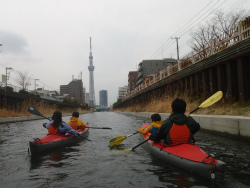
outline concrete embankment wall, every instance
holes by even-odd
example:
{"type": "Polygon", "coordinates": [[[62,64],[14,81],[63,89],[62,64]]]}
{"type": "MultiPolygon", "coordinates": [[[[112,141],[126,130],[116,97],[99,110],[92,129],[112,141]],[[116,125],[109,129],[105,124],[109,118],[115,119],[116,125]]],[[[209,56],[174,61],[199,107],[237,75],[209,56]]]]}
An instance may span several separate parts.
{"type": "MultiPolygon", "coordinates": [[[[246,140],[250,141],[250,117],[235,116],[217,115],[196,115],[192,114],[191,116],[198,122],[200,123],[201,129],[218,133],[223,134],[227,136],[232,136],[239,139],[246,140]]],[[[140,117],[150,118],[153,113],[143,112],[120,112],[118,113],[122,113],[140,117]]],[[[164,120],[168,118],[170,114],[162,113],[160,113],[162,120],[164,120]]]]}

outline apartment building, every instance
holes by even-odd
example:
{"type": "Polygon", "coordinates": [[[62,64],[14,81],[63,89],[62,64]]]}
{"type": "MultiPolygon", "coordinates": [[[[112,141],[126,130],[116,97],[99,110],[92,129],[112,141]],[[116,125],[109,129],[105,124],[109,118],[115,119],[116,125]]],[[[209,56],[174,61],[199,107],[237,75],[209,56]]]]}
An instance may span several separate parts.
{"type": "Polygon", "coordinates": [[[139,62],[138,68],[137,85],[138,85],[142,84],[147,76],[156,74],[156,73],[165,68],[169,65],[177,62],[177,60],[170,58],[164,58],[166,59],[150,60],[143,60],[140,64],[139,62]]]}
{"type": "Polygon", "coordinates": [[[128,75],[128,92],[129,92],[136,88],[137,82],[138,71],[130,71],[128,75]]]}
{"type": "Polygon", "coordinates": [[[122,99],[127,93],[128,89],[128,86],[122,86],[124,87],[119,87],[118,92],[118,99],[122,99]]]}
{"type": "Polygon", "coordinates": [[[66,95],[66,94],[70,97],[72,97],[78,101],[79,101],[80,104],[85,104],[85,89],[83,87],[83,83],[81,79],[77,80],[79,79],[74,79],[67,85],[60,85],[60,94],[62,95],[66,95]]]}

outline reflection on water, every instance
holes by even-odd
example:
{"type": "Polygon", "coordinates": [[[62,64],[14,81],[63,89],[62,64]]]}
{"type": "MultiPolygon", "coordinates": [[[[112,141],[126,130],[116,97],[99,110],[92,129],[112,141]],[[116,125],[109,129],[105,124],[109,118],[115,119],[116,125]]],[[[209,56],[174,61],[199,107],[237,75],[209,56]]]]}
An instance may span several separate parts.
{"type": "Polygon", "coordinates": [[[127,149],[127,147],[126,149],[124,144],[120,144],[120,145],[109,146],[110,150],[123,150],[127,149]]]}
{"type": "Polygon", "coordinates": [[[157,159],[153,156],[152,157],[152,162],[151,160],[150,164],[154,165],[154,169],[150,170],[151,171],[156,175],[159,176],[159,180],[163,182],[167,182],[169,184],[176,185],[179,187],[184,187],[188,188],[193,186],[192,179],[194,179],[190,177],[190,173],[185,171],[183,171],[180,169],[170,165],[162,162],[161,160],[157,159]],[[170,171],[174,172],[176,173],[169,173],[170,171]]]}
{"type": "Polygon", "coordinates": [[[60,149],[55,152],[49,152],[44,154],[38,155],[31,155],[29,156],[30,160],[30,170],[34,169],[38,169],[41,166],[51,166],[57,168],[62,167],[62,166],[67,164],[71,162],[66,160],[67,159],[75,160],[73,159],[79,150],[74,148],[68,147],[64,149],[60,149]]]}
{"type": "MultiPolygon", "coordinates": [[[[250,174],[249,166],[250,162],[249,156],[250,152],[249,143],[222,137],[200,131],[196,135],[197,144],[208,153],[213,153],[221,160],[227,163],[227,171],[224,182],[213,182],[203,177],[181,169],[166,163],[147,153],[142,146],[138,147],[135,151],[123,151],[139,144],[139,134],[126,138],[120,145],[111,147],[109,145],[109,140],[114,137],[128,135],[136,131],[147,119],[124,115],[112,112],[99,112],[94,113],[84,114],[79,117],[85,122],[89,122],[92,127],[112,127],[112,130],[104,129],[90,129],[88,138],[93,142],[83,140],[72,146],[37,156],[28,156],[27,149],[27,143],[34,138],[39,138],[45,135],[47,131],[41,126],[47,120],[41,120],[0,125],[0,174],[1,188],[18,187],[30,187],[34,188],[41,187],[108,187],[142,187],[146,188],[161,187],[180,187],[228,188],[235,187],[244,188],[250,185],[250,174]]],[[[68,122],[69,117],[64,117],[63,121],[68,122]]]]}

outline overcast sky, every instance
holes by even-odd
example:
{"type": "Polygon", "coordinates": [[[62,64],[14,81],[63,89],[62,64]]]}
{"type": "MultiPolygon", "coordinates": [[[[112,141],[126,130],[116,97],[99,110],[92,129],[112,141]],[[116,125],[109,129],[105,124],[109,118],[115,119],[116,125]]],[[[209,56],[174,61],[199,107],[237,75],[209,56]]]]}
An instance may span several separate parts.
{"type": "MultiPolygon", "coordinates": [[[[214,11],[219,10],[230,11],[246,7],[250,8],[250,0],[146,0],[0,0],[0,44],[4,45],[0,47],[0,75],[6,73],[6,66],[15,69],[10,74],[10,84],[18,86],[15,82],[16,71],[28,71],[32,79],[38,79],[37,84],[47,90],[59,90],[60,85],[66,85],[72,80],[72,76],[78,78],[81,71],[84,86],[89,93],[89,70],[88,72],[90,44],[89,38],[92,37],[92,45],[93,63],[95,67],[94,77],[96,104],[99,104],[99,90],[108,90],[108,104],[110,105],[117,101],[118,93],[118,87],[128,85],[128,71],[136,71],[138,65],[142,60],[149,59],[176,58],[176,42],[170,37],[179,37],[180,57],[184,56],[190,49],[187,42],[190,38],[190,31],[195,29],[199,24],[205,24],[214,11]]],[[[34,80],[28,90],[33,90],[35,86],[34,80]]]]}

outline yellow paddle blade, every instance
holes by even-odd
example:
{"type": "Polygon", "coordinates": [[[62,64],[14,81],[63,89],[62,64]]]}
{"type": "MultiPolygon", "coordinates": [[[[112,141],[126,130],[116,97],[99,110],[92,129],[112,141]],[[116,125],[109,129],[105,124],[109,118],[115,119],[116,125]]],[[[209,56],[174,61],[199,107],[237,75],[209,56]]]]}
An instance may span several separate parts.
{"type": "Polygon", "coordinates": [[[131,147],[130,149],[122,150],[125,151],[131,151],[132,149],[131,147]]]}
{"type": "Polygon", "coordinates": [[[205,108],[215,103],[221,99],[223,95],[223,92],[221,91],[219,91],[217,92],[202,103],[199,107],[200,108],[205,108]]]}
{"type": "Polygon", "coordinates": [[[120,136],[113,138],[109,141],[109,145],[111,146],[118,145],[122,142],[123,142],[126,137],[124,136],[120,136]]]}

